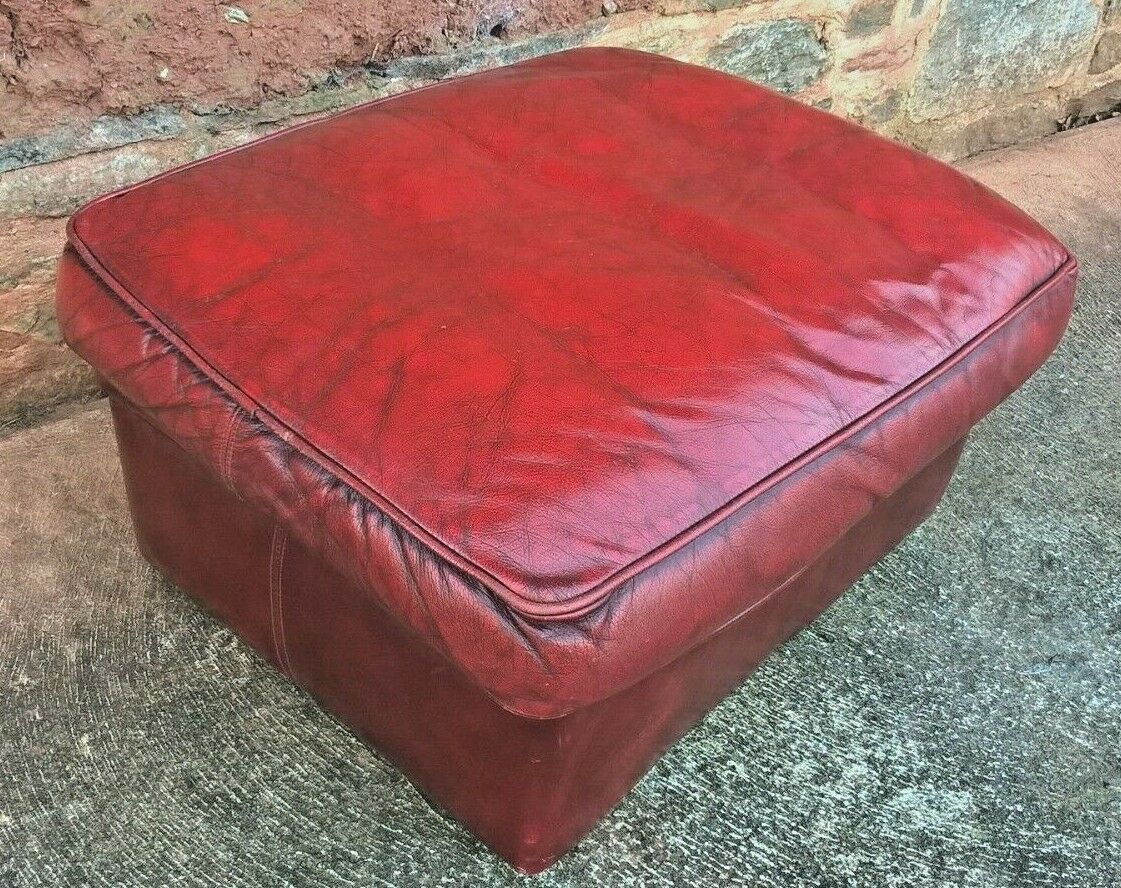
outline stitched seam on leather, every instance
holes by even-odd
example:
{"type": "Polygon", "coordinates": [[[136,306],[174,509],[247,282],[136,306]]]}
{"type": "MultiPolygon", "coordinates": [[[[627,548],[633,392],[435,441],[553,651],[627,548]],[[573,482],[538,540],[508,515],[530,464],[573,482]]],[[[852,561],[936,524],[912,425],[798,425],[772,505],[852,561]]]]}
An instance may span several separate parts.
{"type": "Polygon", "coordinates": [[[280,551],[278,556],[276,588],[277,592],[277,620],[280,636],[281,650],[286,671],[290,677],[294,677],[289,649],[287,644],[286,631],[286,623],[284,617],[284,568],[289,537],[287,533],[282,531],[281,536],[280,551]]]}
{"type": "MultiPolygon", "coordinates": [[[[481,690],[485,694],[499,706],[512,713],[529,719],[546,721],[564,717],[591,702],[599,702],[602,698],[571,706],[567,706],[544,714],[513,701],[505,699],[480,682],[479,676],[452,660],[456,667],[464,671],[481,690]]],[[[763,598],[754,602],[731,617],[713,633],[699,637],[695,642],[691,642],[678,656],[679,657],[701,644],[729,625],[750,614],[762,600],[768,599],[802,575],[809,566],[804,566],[771,587],[771,591],[764,593],[763,598]]],[[[126,398],[120,396],[120,403],[179,449],[183,449],[182,444],[154,424],[150,418],[126,398]]],[[[650,671],[639,674],[635,679],[612,690],[607,696],[612,696],[623,691],[670,664],[664,663],[650,671]]],[[[940,457],[936,456],[925,464],[928,465],[940,457]]]]}
{"type": "Polygon", "coordinates": [[[760,494],[872,423],[875,419],[943,375],[1059,282],[1066,280],[1078,267],[1071,255],[1045,280],[989,325],[925,373],[791,461],[779,467],[719,507],[588,588],[557,602],[545,602],[520,594],[471,559],[439,538],[436,534],[272,414],[207,362],[112,274],[74,229],[74,216],[68,225],[68,237],[83,259],[109,289],[180,353],[180,357],[200,370],[214,386],[237,402],[246,401],[246,412],[263,423],[271,433],[316,463],[319,467],[352,489],[432,554],[480,581],[494,594],[522,616],[545,621],[573,620],[597,608],[621,585],[730,517],[760,494]]]}
{"type": "Polygon", "coordinates": [[[277,537],[279,530],[279,526],[274,524],[273,531],[271,537],[269,554],[268,571],[269,613],[271,635],[274,653],[279,665],[280,658],[276,620],[275,595],[275,560],[277,537]]]}
{"type": "Polygon", "coordinates": [[[269,587],[270,621],[274,653],[281,670],[291,677],[290,662],[288,658],[283,628],[282,599],[283,560],[287,541],[287,534],[279,524],[274,524],[270,547],[269,564],[269,587]]]}
{"type": "Polygon", "coordinates": [[[220,474],[229,488],[235,492],[232,477],[231,465],[232,459],[232,441],[235,429],[240,413],[240,407],[235,405],[232,411],[227,431],[225,436],[221,460],[220,474]]]}

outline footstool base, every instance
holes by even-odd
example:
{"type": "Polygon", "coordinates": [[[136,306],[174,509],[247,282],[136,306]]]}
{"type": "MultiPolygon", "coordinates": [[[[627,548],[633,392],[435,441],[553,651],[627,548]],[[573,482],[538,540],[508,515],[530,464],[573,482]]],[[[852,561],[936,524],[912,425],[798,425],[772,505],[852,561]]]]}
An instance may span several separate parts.
{"type": "Polygon", "coordinates": [[[510,713],[461,675],[350,582],[320,560],[270,518],[236,497],[213,474],[114,393],[111,404],[129,500],[141,551],[156,567],[236,630],[256,650],[405,772],[426,796],[445,808],[520,872],[541,872],[573,845],[616,805],[656,758],[746,677],[772,648],[812,621],[866,570],[931,513],[949,481],[965,440],[960,440],[872,510],[799,575],[676,660],[612,697],[557,719],[532,719],[510,713]]]}

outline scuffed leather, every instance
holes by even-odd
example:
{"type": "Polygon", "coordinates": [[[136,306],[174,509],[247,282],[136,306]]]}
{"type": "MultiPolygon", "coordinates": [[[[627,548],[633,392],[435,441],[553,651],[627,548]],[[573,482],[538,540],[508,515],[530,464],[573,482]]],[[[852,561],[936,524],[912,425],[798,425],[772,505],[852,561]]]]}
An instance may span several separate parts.
{"type": "Polygon", "coordinates": [[[511,710],[551,718],[625,688],[680,654],[793,577],[850,527],[953,443],[1038,367],[1060,338],[1071,306],[1077,266],[1062,245],[1024,214],[950,168],[835,118],[723,74],[625,50],[577,50],[438,85],[278,134],[101,199],[75,215],[59,278],[59,317],[66,339],[123,395],[246,499],[266,510],[511,710]]]}

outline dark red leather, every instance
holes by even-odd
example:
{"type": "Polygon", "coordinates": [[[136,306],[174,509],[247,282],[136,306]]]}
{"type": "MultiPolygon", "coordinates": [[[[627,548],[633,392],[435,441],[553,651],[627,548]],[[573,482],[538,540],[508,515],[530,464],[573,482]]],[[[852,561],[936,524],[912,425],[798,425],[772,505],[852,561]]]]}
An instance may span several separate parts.
{"type": "Polygon", "coordinates": [[[567,52],[441,84],[291,129],[100,199],[76,214],[60,272],[58,313],[66,338],[117,390],[240,497],[262,510],[511,712],[554,718],[614,695],[670,662],[797,576],[1033,372],[1059,340],[1070,310],[1076,266],[1062,245],[1016,208],[941,163],[733,77],[642,53],[598,49],[567,52]]]}
{"type": "Polygon", "coordinates": [[[963,443],[957,442],[880,503],[793,579],[698,645],[625,690],[557,719],[532,719],[509,713],[439,654],[368,600],[362,590],[311,553],[279,522],[232,494],[211,472],[116,395],[112,407],[130,505],[142,551],[157,566],[233,626],[280,670],[316,695],[332,711],[401,768],[431,797],[519,870],[537,873],[573,845],[629,790],[659,754],[732,689],[778,643],[812,620],[850,583],[932,510],[950,477],[963,443]]]}

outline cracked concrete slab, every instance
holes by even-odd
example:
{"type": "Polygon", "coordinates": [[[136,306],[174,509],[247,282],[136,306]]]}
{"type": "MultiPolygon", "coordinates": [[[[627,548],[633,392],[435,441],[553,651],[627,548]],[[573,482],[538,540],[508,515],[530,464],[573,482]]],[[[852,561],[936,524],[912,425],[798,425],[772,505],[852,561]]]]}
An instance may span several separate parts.
{"type": "Polygon", "coordinates": [[[808,631],[784,647],[748,682],[673,749],[578,849],[541,877],[526,880],[511,873],[458,826],[429,808],[408,782],[143,563],[133,546],[104,403],[0,440],[0,884],[16,886],[518,885],[986,886],[1115,886],[1121,879],[1121,266],[1121,123],[1105,123],[969,162],[965,169],[1033,212],[1083,259],[1083,281],[1069,333],[1045,368],[977,429],[940,510],[808,631]]]}

